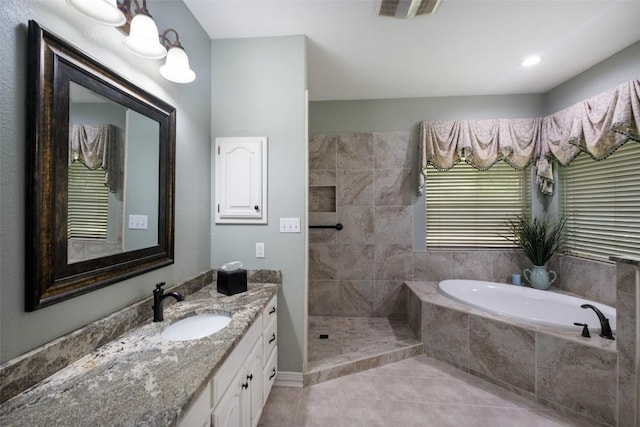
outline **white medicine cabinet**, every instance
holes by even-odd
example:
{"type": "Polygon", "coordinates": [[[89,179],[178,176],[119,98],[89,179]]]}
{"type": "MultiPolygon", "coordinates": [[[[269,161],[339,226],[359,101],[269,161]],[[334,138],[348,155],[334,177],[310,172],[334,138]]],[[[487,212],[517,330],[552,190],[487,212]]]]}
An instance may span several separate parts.
{"type": "Polygon", "coordinates": [[[214,207],[216,223],[251,224],[267,224],[267,137],[216,137],[214,151],[215,185],[215,200],[214,207]]]}

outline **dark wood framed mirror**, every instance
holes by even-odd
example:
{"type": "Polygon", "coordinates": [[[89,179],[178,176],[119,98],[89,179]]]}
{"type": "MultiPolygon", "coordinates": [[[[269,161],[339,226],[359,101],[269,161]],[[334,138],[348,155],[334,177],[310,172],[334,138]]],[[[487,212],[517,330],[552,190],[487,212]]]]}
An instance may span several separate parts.
{"type": "Polygon", "coordinates": [[[30,20],[28,31],[27,141],[26,291],[26,311],[32,311],[174,262],[175,108],[141,89],[34,22],[30,20]]]}

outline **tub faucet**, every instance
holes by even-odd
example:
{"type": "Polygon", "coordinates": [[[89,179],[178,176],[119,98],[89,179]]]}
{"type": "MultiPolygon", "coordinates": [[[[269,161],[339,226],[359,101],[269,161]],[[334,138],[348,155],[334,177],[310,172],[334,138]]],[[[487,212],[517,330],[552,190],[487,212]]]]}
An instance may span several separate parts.
{"type": "Polygon", "coordinates": [[[616,339],[613,336],[609,321],[600,310],[596,307],[590,304],[583,304],[580,308],[591,308],[595,312],[599,319],[601,326],[601,332],[599,336],[608,339],[612,340],[616,339]]]}
{"type": "Polygon", "coordinates": [[[163,321],[163,309],[164,299],[167,297],[174,297],[178,301],[183,301],[184,297],[179,293],[174,291],[172,292],[164,293],[164,289],[161,287],[165,285],[165,282],[161,282],[156,284],[156,288],[153,292],[153,297],[154,301],[153,306],[153,322],[163,321]]]}

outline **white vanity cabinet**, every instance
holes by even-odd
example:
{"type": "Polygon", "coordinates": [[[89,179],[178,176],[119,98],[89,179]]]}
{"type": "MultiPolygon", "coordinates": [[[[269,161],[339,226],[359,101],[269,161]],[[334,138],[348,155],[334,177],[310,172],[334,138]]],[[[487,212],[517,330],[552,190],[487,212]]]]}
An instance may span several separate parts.
{"type": "Polygon", "coordinates": [[[179,427],[256,427],[277,373],[277,297],[275,295],[216,372],[212,380],[179,422],[179,427]]]}

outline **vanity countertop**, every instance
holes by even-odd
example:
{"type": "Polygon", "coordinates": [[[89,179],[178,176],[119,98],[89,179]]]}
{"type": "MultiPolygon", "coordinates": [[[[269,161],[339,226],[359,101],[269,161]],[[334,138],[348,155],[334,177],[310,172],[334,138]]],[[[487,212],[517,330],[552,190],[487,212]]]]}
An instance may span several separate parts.
{"type": "Polygon", "coordinates": [[[280,287],[280,284],[250,283],[247,292],[229,296],[216,292],[215,284],[209,285],[180,302],[167,307],[164,312],[165,322],[143,324],[87,355],[26,391],[0,405],[0,426],[40,425],[75,426],[117,425],[156,426],[175,425],[224,361],[280,287]],[[220,310],[232,314],[232,319],[227,327],[212,335],[196,340],[180,342],[170,342],[163,339],[160,333],[171,323],[195,313],[220,310]]]}

